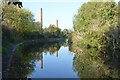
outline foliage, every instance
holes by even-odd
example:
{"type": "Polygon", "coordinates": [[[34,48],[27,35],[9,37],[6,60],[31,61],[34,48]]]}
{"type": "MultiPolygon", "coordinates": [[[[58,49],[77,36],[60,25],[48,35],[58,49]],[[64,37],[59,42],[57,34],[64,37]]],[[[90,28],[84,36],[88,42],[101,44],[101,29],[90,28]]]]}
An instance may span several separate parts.
{"type": "Polygon", "coordinates": [[[63,35],[63,34],[60,28],[58,28],[54,25],[50,24],[49,27],[44,29],[44,36],[47,37],[62,37],[63,35]]]}
{"type": "MultiPolygon", "coordinates": [[[[106,32],[107,32],[114,29],[115,31],[118,25],[118,5],[114,2],[89,2],[84,4],[83,4],[79,10],[78,9],[78,14],[76,15],[75,16],[73,24],[74,25],[74,29],[81,38],[82,36],[82,41],[81,39],[78,43],[78,46],[84,45],[86,46],[90,46],[92,48],[96,48],[100,50],[108,43],[109,43],[109,41],[110,37],[106,35],[105,36],[106,32]],[[85,13],[89,13],[90,14],[85,14],[85,13]]],[[[114,34],[109,32],[109,35],[113,35],[114,34]]],[[[118,35],[117,33],[116,37],[118,35]]],[[[115,39],[115,36],[114,37],[115,39]]],[[[117,40],[117,37],[116,38],[117,40]]]]}
{"type": "Polygon", "coordinates": [[[56,28],[56,26],[55,25],[51,25],[47,28],[43,29],[40,25],[40,23],[35,21],[34,16],[32,12],[24,8],[17,8],[19,7],[12,5],[14,4],[9,5],[5,4],[3,5],[2,6],[3,11],[2,14],[3,18],[2,25],[2,37],[3,45],[2,49],[3,47],[3,52],[5,52],[5,54],[8,50],[10,46],[9,47],[7,46],[8,44],[7,45],[8,42],[13,44],[27,40],[39,39],[44,38],[56,38],[63,37],[63,33],[60,28],[56,28]]]}
{"type": "MultiPolygon", "coordinates": [[[[83,52],[79,52],[79,54],[75,54],[74,61],[73,60],[73,65],[76,71],[78,72],[78,76],[81,78],[105,78],[107,79],[118,78],[120,77],[119,68],[117,69],[118,68],[113,68],[113,66],[116,65],[114,61],[114,65],[110,65],[111,66],[106,65],[106,62],[107,61],[105,61],[102,59],[98,57],[99,52],[94,49],[93,50],[92,48],[88,50],[86,49],[85,48],[83,52]]],[[[107,62],[108,63],[112,61],[111,59],[109,62],[107,62]]]]}
{"type": "MultiPolygon", "coordinates": [[[[89,77],[104,77],[119,78],[120,76],[119,70],[120,64],[118,63],[120,60],[120,56],[119,51],[120,53],[120,46],[119,48],[120,42],[120,37],[119,39],[120,34],[120,30],[119,17],[120,12],[118,8],[119,6],[120,5],[114,2],[87,2],[82,5],[80,9],[78,9],[78,13],[76,14],[74,18],[73,25],[75,31],[74,34],[76,34],[78,36],[77,38],[73,36],[71,37],[73,42],[72,46],[73,45],[76,45],[78,48],[82,50],[77,50],[77,53],[82,54],[82,55],[83,56],[75,55],[80,57],[75,58],[74,64],[75,66],[75,68],[78,72],[80,77],[88,78],[89,77]],[[99,65],[101,65],[102,66],[98,68],[101,68],[99,72],[92,71],[92,73],[96,73],[96,74],[93,74],[93,76],[88,75],[85,73],[83,72],[87,72],[86,70],[92,69],[96,67],[92,66],[92,65],[94,61],[99,65]],[[84,67],[81,65],[84,65],[85,71],[81,68],[84,67]],[[93,59],[92,61],[88,61],[92,59],[90,58],[94,58],[93,59]],[[113,72],[113,74],[108,73],[110,72],[113,72]],[[97,72],[98,74],[100,74],[101,75],[97,75],[97,72]],[[102,61],[103,63],[100,62],[102,61]],[[82,67],[77,67],[80,66],[82,67]],[[101,73],[102,70],[103,72],[101,73]],[[103,70],[102,69],[103,66],[103,70]],[[91,57],[88,57],[89,56],[91,57]],[[88,64],[89,63],[91,64],[88,64]],[[105,66],[107,67],[104,67],[105,66]],[[80,72],[82,73],[79,73],[80,72]]],[[[71,49],[72,51],[72,48],[71,49]]],[[[89,74],[89,71],[88,72],[89,74]]]]}
{"type": "Polygon", "coordinates": [[[38,43],[40,44],[36,43],[38,44],[34,43],[26,44],[19,46],[16,50],[14,55],[13,53],[13,59],[12,57],[11,65],[9,69],[6,73],[7,73],[7,78],[25,78],[29,75],[34,71],[35,64],[35,60],[36,61],[40,59],[40,54],[47,54],[54,55],[56,52],[57,51],[61,48],[60,47],[63,43],[64,42],[60,42],[58,43],[47,43],[49,44],[43,43],[38,43]]]}

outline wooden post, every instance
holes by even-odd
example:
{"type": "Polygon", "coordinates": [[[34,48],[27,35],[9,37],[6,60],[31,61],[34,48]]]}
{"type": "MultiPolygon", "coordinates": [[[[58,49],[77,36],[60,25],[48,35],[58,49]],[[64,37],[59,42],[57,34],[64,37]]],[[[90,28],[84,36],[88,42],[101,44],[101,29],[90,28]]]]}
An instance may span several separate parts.
{"type": "Polygon", "coordinates": [[[41,23],[40,27],[42,28],[43,23],[42,16],[42,9],[41,7],[40,14],[40,25],[41,23]]]}
{"type": "Polygon", "coordinates": [[[58,20],[56,20],[56,26],[58,29],[58,20]]]}

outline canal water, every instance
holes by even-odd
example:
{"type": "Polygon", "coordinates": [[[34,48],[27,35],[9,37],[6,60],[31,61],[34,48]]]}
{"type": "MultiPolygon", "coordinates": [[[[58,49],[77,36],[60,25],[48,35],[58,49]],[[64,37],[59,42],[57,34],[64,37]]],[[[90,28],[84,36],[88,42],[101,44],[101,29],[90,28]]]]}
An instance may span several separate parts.
{"type": "Polygon", "coordinates": [[[65,42],[60,42],[58,43],[29,43],[19,46],[16,50],[13,56],[10,64],[11,64],[7,72],[6,73],[7,77],[12,78],[74,78],[78,79],[79,78],[107,78],[108,80],[114,78],[120,78],[120,60],[119,53],[116,49],[115,53],[117,54],[113,55],[108,55],[113,53],[111,52],[113,51],[105,50],[104,53],[97,50],[98,49],[92,48],[89,49],[85,48],[80,49],[80,48],[73,44],[69,45],[65,42]],[[105,52],[109,52],[109,54],[105,54],[105,52]],[[112,57],[113,56],[115,57],[112,57]]]}
{"type": "Polygon", "coordinates": [[[10,68],[8,73],[8,77],[17,78],[80,78],[77,76],[77,72],[74,69],[73,64],[73,60],[75,53],[69,51],[69,47],[65,44],[61,42],[62,43],[50,43],[44,44],[46,43],[33,44],[27,45],[23,45],[16,49],[14,56],[13,54],[13,59],[12,59],[10,68]]]}
{"type": "Polygon", "coordinates": [[[36,60],[35,62],[35,66],[34,69],[35,69],[31,74],[26,77],[31,78],[76,78],[78,77],[76,72],[73,70],[73,66],[72,65],[73,61],[74,53],[69,51],[69,47],[67,47],[61,46],[60,49],[52,54],[51,55],[49,51],[45,53],[46,52],[42,52],[39,57],[40,57],[40,60],[36,60]]]}

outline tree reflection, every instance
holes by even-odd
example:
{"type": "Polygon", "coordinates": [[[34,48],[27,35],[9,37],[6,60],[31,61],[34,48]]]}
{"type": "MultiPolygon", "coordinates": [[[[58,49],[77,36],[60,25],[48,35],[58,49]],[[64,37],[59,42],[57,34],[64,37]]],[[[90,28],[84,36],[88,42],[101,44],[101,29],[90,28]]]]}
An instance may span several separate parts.
{"type": "MultiPolygon", "coordinates": [[[[70,45],[69,50],[74,52],[76,53],[74,57],[73,64],[75,71],[77,71],[79,77],[82,78],[106,78],[110,79],[115,78],[120,78],[120,55],[119,53],[120,51],[118,47],[114,48],[113,49],[112,42],[111,44],[107,44],[103,47],[102,51],[98,50],[95,48],[89,48],[91,49],[84,48],[80,49],[80,48],[73,44],[70,45]]],[[[120,44],[119,39],[117,44],[116,42],[116,46],[120,44]]],[[[110,34],[107,34],[107,33],[111,33],[110,32],[106,32],[106,35],[108,36],[110,34]]],[[[120,28],[118,29],[119,31],[120,29],[120,28]]],[[[120,38],[115,38],[118,39],[120,38]]],[[[115,31],[117,31],[116,29],[115,31]]],[[[110,31],[112,32],[114,31],[110,31]]],[[[120,34],[119,32],[118,34],[120,34]]]]}
{"type": "Polygon", "coordinates": [[[13,58],[11,62],[11,65],[7,74],[7,77],[10,78],[24,78],[29,74],[32,72],[33,72],[35,64],[34,63],[36,55],[33,53],[24,53],[26,54],[21,53],[20,49],[17,49],[15,55],[14,53],[13,58]]]}
{"type": "MultiPolygon", "coordinates": [[[[41,70],[43,67],[43,52],[50,52],[50,55],[52,55],[56,53],[57,50],[57,53],[64,42],[60,42],[58,43],[46,43],[48,44],[40,43],[38,44],[34,43],[28,44],[30,45],[25,44],[16,49],[15,54],[13,56],[12,60],[10,64],[11,64],[9,69],[7,73],[6,71],[6,77],[9,78],[24,78],[28,75],[32,73],[34,71],[35,63],[36,60],[40,60],[40,66],[41,70]]],[[[56,55],[58,58],[58,53],[56,55]]]]}

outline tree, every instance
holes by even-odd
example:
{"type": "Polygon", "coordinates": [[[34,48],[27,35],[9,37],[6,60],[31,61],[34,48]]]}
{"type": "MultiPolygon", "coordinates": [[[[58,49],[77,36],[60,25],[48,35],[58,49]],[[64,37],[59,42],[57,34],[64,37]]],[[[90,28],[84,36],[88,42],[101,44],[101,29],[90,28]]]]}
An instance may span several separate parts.
{"type": "MultiPolygon", "coordinates": [[[[79,49],[81,49],[80,51],[78,50],[77,51],[78,54],[76,54],[74,60],[74,64],[75,70],[79,71],[78,72],[78,75],[83,78],[93,77],[113,78],[119,78],[120,76],[119,68],[120,66],[120,53],[119,55],[120,49],[120,32],[119,17],[120,11],[119,6],[119,2],[118,4],[114,2],[87,2],[82,5],[80,9],[78,9],[78,13],[76,14],[74,18],[73,25],[75,32],[73,33],[77,33],[78,36],[82,37],[82,39],[79,39],[72,42],[76,43],[74,45],[79,49]],[[113,72],[114,74],[109,73],[109,72],[113,72]],[[93,75],[91,75],[91,72],[93,72],[93,75]],[[97,72],[98,71],[100,72],[97,72]],[[95,73],[97,74],[94,74],[95,73]]],[[[92,0],[90,1],[94,1],[96,0],[92,0]]]]}
{"type": "Polygon", "coordinates": [[[99,39],[102,34],[103,36],[105,32],[111,30],[109,29],[113,29],[116,28],[118,21],[118,17],[117,12],[118,14],[117,5],[115,2],[89,2],[84,4],[83,4],[80,9],[79,9],[77,14],[75,15],[73,23],[74,30],[83,37],[83,42],[85,45],[89,44],[94,47],[98,47],[99,46],[98,41],[99,43],[99,39]],[[86,14],[87,13],[89,14],[86,14]]]}
{"type": "Polygon", "coordinates": [[[29,10],[25,9],[21,9],[15,6],[11,5],[7,6],[9,5],[4,5],[3,8],[3,20],[4,24],[2,25],[5,25],[9,28],[13,30],[14,30],[14,36],[23,38],[24,36],[25,38],[26,33],[29,32],[33,31],[34,27],[33,28],[34,24],[34,16],[33,15],[29,10]]]}
{"type": "Polygon", "coordinates": [[[44,35],[47,37],[60,37],[61,35],[61,29],[56,27],[55,25],[50,24],[49,27],[44,29],[44,35]]]}

